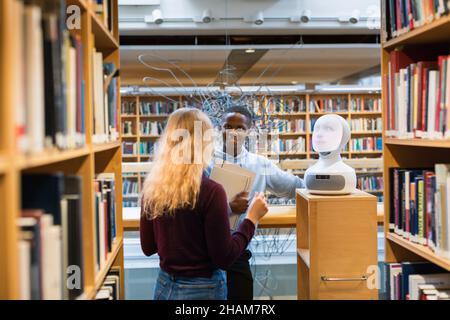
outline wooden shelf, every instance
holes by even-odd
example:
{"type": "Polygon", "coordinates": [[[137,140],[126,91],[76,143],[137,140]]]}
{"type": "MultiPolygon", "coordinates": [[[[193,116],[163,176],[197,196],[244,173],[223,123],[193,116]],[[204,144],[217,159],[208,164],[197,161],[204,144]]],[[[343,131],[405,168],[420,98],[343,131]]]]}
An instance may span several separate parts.
{"type": "Polygon", "coordinates": [[[102,286],[103,282],[111,268],[120,250],[122,249],[123,245],[123,240],[121,237],[117,237],[114,242],[112,249],[110,253],[108,253],[107,258],[105,264],[102,269],[98,272],[97,273],[95,277],[95,283],[94,288],[90,288],[92,289],[88,292],[88,298],[93,299],[100,288],[102,286]]]}
{"type": "Polygon", "coordinates": [[[165,119],[169,117],[169,114],[149,114],[147,115],[139,115],[140,118],[150,118],[165,119]]]}
{"type": "Polygon", "coordinates": [[[420,147],[444,148],[450,148],[450,141],[449,139],[445,140],[441,140],[421,139],[407,139],[389,138],[385,138],[385,144],[390,145],[399,145],[403,146],[420,147]]]}
{"type": "Polygon", "coordinates": [[[140,138],[147,139],[158,139],[162,136],[160,135],[140,135],[140,138]]]}
{"type": "Polygon", "coordinates": [[[93,145],[93,149],[95,153],[97,153],[111,150],[117,148],[121,147],[121,141],[113,141],[115,142],[111,142],[102,144],[97,144],[93,145]]]}
{"type": "Polygon", "coordinates": [[[121,116],[122,119],[130,119],[137,118],[137,115],[133,115],[123,114],[121,116]]]}
{"type": "Polygon", "coordinates": [[[381,116],[382,114],[382,112],[380,111],[372,111],[356,112],[351,111],[350,113],[352,117],[355,116],[381,116]]]}
{"type": "Polygon", "coordinates": [[[450,15],[448,15],[440,18],[430,23],[417,28],[409,32],[392,39],[388,41],[383,44],[383,48],[386,50],[392,50],[399,46],[409,45],[432,44],[448,43],[450,40],[450,15]]]}
{"type": "Polygon", "coordinates": [[[320,116],[328,114],[334,114],[343,116],[347,116],[351,113],[348,111],[340,111],[338,112],[312,112],[308,114],[311,116],[320,116]]]}
{"type": "Polygon", "coordinates": [[[69,150],[65,150],[61,151],[57,150],[53,150],[45,151],[39,154],[27,155],[18,156],[14,164],[18,169],[24,170],[43,166],[66,161],[71,160],[82,157],[87,156],[90,152],[88,147],[82,147],[84,148],[69,150]]]}
{"type": "Polygon", "coordinates": [[[136,135],[122,135],[121,138],[124,139],[137,139],[138,136],[136,135]]]}
{"type": "Polygon", "coordinates": [[[92,30],[95,38],[95,45],[96,49],[102,52],[106,56],[110,54],[115,50],[119,49],[119,44],[118,42],[100,19],[95,13],[96,12],[91,11],[92,26],[92,30]]]}
{"type": "Polygon", "coordinates": [[[450,260],[443,257],[437,255],[431,250],[427,247],[422,245],[416,244],[409,241],[396,234],[392,233],[388,233],[386,236],[387,239],[394,242],[399,245],[405,248],[423,258],[449,271],[450,271],[450,260]]]}
{"type": "Polygon", "coordinates": [[[382,132],[380,131],[353,131],[352,130],[351,135],[382,135],[382,132]]]}

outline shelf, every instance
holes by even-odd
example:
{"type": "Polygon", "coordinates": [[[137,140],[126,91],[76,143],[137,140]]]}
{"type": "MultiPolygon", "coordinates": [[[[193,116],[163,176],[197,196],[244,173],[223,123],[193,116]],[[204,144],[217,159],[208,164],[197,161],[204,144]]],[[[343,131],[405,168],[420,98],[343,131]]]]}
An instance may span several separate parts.
{"type": "Polygon", "coordinates": [[[302,249],[298,248],[297,251],[298,257],[305,263],[308,268],[310,268],[310,250],[306,249],[302,249]]]}
{"type": "Polygon", "coordinates": [[[352,151],[351,153],[352,155],[365,154],[380,154],[383,152],[380,150],[377,150],[373,151],[352,151]]]}
{"type": "Polygon", "coordinates": [[[95,47],[97,51],[101,51],[104,55],[108,55],[114,51],[119,49],[119,44],[117,40],[113,36],[101,20],[95,13],[94,11],[90,10],[92,21],[92,29],[95,39],[95,47]]]}
{"type": "Polygon", "coordinates": [[[68,161],[78,158],[86,156],[91,153],[90,152],[88,147],[84,147],[79,149],[67,150],[59,151],[61,150],[51,150],[42,152],[42,153],[30,155],[23,155],[16,158],[15,165],[20,169],[24,170],[43,166],[61,162],[68,161]]]}
{"type": "Polygon", "coordinates": [[[138,117],[143,118],[150,118],[165,119],[169,117],[169,114],[152,114],[148,115],[141,115],[138,117]]]}
{"type": "Polygon", "coordinates": [[[351,135],[380,135],[383,133],[380,131],[353,131],[352,130],[351,135]]]}
{"type": "Polygon", "coordinates": [[[117,148],[118,148],[121,146],[121,142],[119,141],[113,141],[115,142],[110,142],[102,144],[94,144],[93,147],[93,151],[96,153],[107,151],[117,148]]]}
{"type": "Polygon", "coordinates": [[[400,145],[404,146],[421,147],[444,148],[450,148],[450,139],[443,140],[411,139],[386,138],[385,139],[385,144],[390,145],[400,145]]]}
{"type": "Polygon", "coordinates": [[[89,298],[94,298],[97,292],[101,287],[117,256],[119,252],[123,245],[123,239],[121,238],[116,238],[113,244],[113,245],[112,249],[110,253],[108,253],[107,258],[105,264],[102,269],[98,272],[97,273],[95,277],[95,283],[94,287],[88,294],[89,298]]]}
{"type": "Polygon", "coordinates": [[[425,246],[413,243],[397,235],[389,232],[386,236],[387,239],[407,249],[412,252],[433,263],[449,271],[450,271],[450,260],[443,257],[437,255],[431,250],[425,246]]]}
{"type": "Polygon", "coordinates": [[[349,111],[342,111],[338,112],[315,112],[309,113],[311,117],[312,116],[320,116],[330,114],[334,114],[343,116],[347,116],[349,115],[349,111]]]}
{"type": "Polygon", "coordinates": [[[267,115],[270,117],[299,117],[306,116],[307,113],[305,112],[284,112],[282,113],[279,112],[275,113],[268,113],[267,115]]]}
{"type": "Polygon", "coordinates": [[[305,132],[283,132],[281,133],[269,133],[269,136],[278,136],[283,137],[300,136],[307,135],[307,133],[305,132]]]}
{"type": "Polygon", "coordinates": [[[133,115],[123,114],[121,116],[122,119],[130,119],[137,118],[137,115],[133,115]]]}
{"type": "Polygon", "coordinates": [[[162,136],[160,135],[140,135],[140,138],[149,139],[158,139],[162,136]]]}
{"type": "Polygon", "coordinates": [[[440,18],[430,23],[417,28],[409,32],[392,39],[388,41],[383,44],[383,48],[387,50],[392,50],[399,46],[408,45],[429,44],[448,43],[450,40],[450,15],[448,15],[440,18]]]}
{"type": "Polygon", "coordinates": [[[136,139],[137,137],[137,135],[122,135],[121,138],[124,139],[136,139]]]}
{"type": "Polygon", "coordinates": [[[123,154],[122,153],[122,158],[136,158],[139,156],[137,155],[123,154]]]}
{"type": "Polygon", "coordinates": [[[354,112],[352,111],[350,112],[351,116],[380,116],[381,118],[382,112],[380,111],[372,111],[358,112],[354,112]]]}

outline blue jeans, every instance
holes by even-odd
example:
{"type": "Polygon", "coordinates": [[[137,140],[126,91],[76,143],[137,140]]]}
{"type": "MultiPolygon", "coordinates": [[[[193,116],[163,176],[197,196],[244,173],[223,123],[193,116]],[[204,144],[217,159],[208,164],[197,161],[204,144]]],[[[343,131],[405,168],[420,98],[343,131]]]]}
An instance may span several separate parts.
{"type": "Polygon", "coordinates": [[[227,300],[227,288],[225,272],[221,270],[215,270],[211,278],[202,278],[198,277],[194,278],[180,277],[175,277],[170,275],[162,270],[160,270],[158,278],[156,282],[154,300],[227,300]]]}

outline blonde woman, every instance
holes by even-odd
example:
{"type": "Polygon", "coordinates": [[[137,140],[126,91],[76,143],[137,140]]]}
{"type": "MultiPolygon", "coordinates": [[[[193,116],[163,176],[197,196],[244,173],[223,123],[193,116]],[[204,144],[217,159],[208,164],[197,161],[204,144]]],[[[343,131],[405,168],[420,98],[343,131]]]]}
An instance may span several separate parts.
{"type": "Polygon", "coordinates": [[[160,257],[160,272],[156,283],[154,300],[225,300],[227,296],[226,278],[223,269],[227,268],[243,253],[254,234],[255,227],[268,210],[263,194],[257,194],[249,207],[247,216],[234,233],[230,235],[227,198],[223,187],[208,178],[204,173],[213,156],[212,125],[208,117],[198,109],[184,108],[175,112],[170,116],[165,130],[161,138],[153,166],[145,182],[142,195],[142,206],[140,232],[142,250],[148,256],[157,253],[160,257]]]}

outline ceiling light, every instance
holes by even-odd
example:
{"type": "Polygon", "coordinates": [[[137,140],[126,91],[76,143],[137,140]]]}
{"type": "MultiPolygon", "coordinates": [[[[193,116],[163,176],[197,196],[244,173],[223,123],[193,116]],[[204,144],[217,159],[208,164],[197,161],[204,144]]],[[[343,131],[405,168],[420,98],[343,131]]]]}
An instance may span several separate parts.
{"type": "Polygon", "coordinates": [[[307,9],[304,9],[302,13],[300,18],[302,23],[308,23],[311,19],[311,14],[312,14],[311,10],[307,9]]]}
{"type": "Polygon", "coordinates": [[[152,15],[153,21],[155,24],[162,24],[164,20],[163,21],[163,16],[161,11],[160,9],[156,9],[152,11],[152,15]]]}
{"type": "Polygon", "coordinates": [[[210,23],[212,20],[212,13],[210,9],[207,9],[203,11],[202,20],[203,23],[210,23]]]}
{"type": "Polygon", "coordinates": [[[255,49],[249,48],[250,49],[246,49],[245,52],[249,54],[256,52],[255,51],[255,49]]]}
{"type": "Polygon", "coordinates": [[[254,23],[257,25],[262,25],[264,22],[264,16],[262,11],[261,11],[256,15],[254,23]]]}

